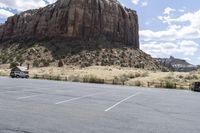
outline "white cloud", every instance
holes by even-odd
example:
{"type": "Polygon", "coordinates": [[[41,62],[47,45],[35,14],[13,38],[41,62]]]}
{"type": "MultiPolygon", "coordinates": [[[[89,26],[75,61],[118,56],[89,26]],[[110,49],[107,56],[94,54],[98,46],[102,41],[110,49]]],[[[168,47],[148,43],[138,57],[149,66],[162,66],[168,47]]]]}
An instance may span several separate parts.
{"type": "Polygon", "coordinates": [[[40,7],[44,7],[45,6],[49,3],[49,4],[56,2],[58,0],[46,0],[47,1],[43,0],[0,0],[0,8],[9,8],[14,9],[20,11],[28,10],[31,9],[35,9],[40,7]],[[47,4],[46,2],[48,2],[47,4]]]}
{"type": "Polygon", "coordinates": [[[140,0],[131,0],[133,4],[137,5],[138,4],[140,0]]]}
{"type": "Polygon", "coordinates": [[[200,57],[196,58],[199,60],[200,60],[200,57]]]}
{"type": "Polygon", "coordinates": [[[168,15],[172,12],[176,11],[176,10],[169,7],[167,7],[167,9],[166,7],[163,13],[163,14],[167,14],[168,15]]]}
{"type": "Polygon", "coordinates": [[[189,40],[182,40],[184,41],[172,42],[159,42],[154,41],[146,42],[142,42],[141,47],[141,49],[150,54],[154,57],[160,57],[164,55],[171,56],[169,55],[177,54],[181,54],[187,56],[193,56],[198,50],[199,46],[196,42],[189,40]]]}
{"type": "Polygon", "coordinates": [[[1,17],[4,21],[7,17],[13,16],[12,10],[17,10],[15,11],[19,12],[31,9],[35,9],[46,6],[46,5],[51,4],[56,2],[58,0],[0,0],[0,19],[1,17]]]}
{"type": "Polygon", "coordinates": [[[181,12],[185,12],[185,9],[180,9],[177,11],[181,12]]]}
{"type": "Polygon", "coordinates": [[[181,42],[180,42],[179,46],[180,45],[179,49],[176,50],[179,52],[180,52],[185,55],[192,56],[198,51],[199,46],[196,42],[189,40],[184,40],[181,42]]]}
{"type": "Polygon", "coordinates": [[[47,0],[48,3],[51,4],[56,2],[58,0],[47,0]]]}
{"type": "Polygon", "coordinates": [[[168,23],[168,27],[164,30],[159,31],[145,30],[140,31],[140,35],[142,39],[142,40],[151,41],[149,40],[156,41],[154,40],[158,41],[158,40],[162,41],[166,40],[170,41],[179,40],[187,40],[196,39],[200,38],[200,9],[199,11],[192,13],[187,13],[177,18],[172,18],[169,16],[161,16],[157,17],[164,23],[168,23]],[[185,24],[188,23],[187,25],[185,24]]]}
{"type": "Polygon", "coordinates": [[[142,2],[141,5],[143,7],[148,5],[148,2],[142,2]]]}
{"type": "Polygon", "coordinates": [[[4,9],[0,9],[0,18],[3,18],[4,19],[14,15],[13,13],[9,11],[4,9]]]}

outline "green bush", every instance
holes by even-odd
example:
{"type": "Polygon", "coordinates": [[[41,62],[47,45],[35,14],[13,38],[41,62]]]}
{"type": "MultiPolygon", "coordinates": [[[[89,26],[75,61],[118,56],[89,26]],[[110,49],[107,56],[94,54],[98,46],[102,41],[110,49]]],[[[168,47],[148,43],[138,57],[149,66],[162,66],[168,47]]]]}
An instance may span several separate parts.
{"type": "Polygon", "coordinates": [[[41,59],[40,62],[41,65],[42,63],[42,67],[48,67],[50,65],[50,61],[49,60],[41,59]]]}
{"type": "Polygon", "coordinates": [[[165,88],[172,88],[170,89],[176,88],[176,85],[173,83],[169,81],[166,81],[164,87],[165,88]]]}
{"type": "Polygon", "coordinates": [[[33,65],[33,67],[39,67],[40,65],[40,61],[36,60],[34,60],[33,65]]]}
{"type": "Polygon", "coordinates": [[[185,77],[183,75],[179,75],[179,78],[182,79],[185,77]]]}
{"type": "Polygon", "coordinates": [[[50,62],[46,60],[43,62],[43,67],[47,67],[50,66],[50,62]]]}
{"type": "Polygon", "coordinates": [[[50,60],[40,59],[42,60],[35,60],[33,63],[33,67],[41,67],[39,66],[43,67],[47,67],[50,66],[50,60]]]}
{"type": "Polygon", "coordinates": [[[1,54],[0,59],[3,64],[6,64],[8,61],[8,56],[6,55],[2,55],[1,54]]]}
{"type": "Polygon", "coordinates": [[[10,68],[13,68],[19,65],[17,62],[14,62],[10,63],[10,68]]]}
{"type": "Polygon", "coordinates": [[[39,76],[38,75],[34,75],[33,78],[34,79],[39,79],[39,76]]]}

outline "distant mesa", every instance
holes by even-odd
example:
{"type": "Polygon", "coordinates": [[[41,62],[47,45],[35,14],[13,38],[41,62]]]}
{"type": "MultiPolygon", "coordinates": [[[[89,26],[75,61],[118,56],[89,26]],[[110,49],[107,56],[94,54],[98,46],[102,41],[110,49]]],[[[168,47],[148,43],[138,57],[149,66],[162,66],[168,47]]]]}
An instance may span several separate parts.
{"type": "Polygon", "coordinates": [[[64,38],[70,40],[82,40],[80,41],[97,40],[101,39],[103,40],[107,40],[111,42],[116,42],[121,43],[128,46],[132,46],[134,48],[139,48],[138,21],[138,17],[136,11],[125,8],[116,0],[59,0],[55,3],[39,9],[25,11],[18,15],[17,14],[12,17],[9,17],[5,23],[0,28],[0,40],[19,39],[34,38],[38,39],[45,38],[64,38]]]}
{"type": "Polygon", "coordinates": [[[197,66],[193,65],[189,63],[185,60],[176,58],[172,56],[169,57],[171,58],[155,58],[160,64],[174,71],[183,72],[188,72],[192,71],[197,70],[197,66]]]}

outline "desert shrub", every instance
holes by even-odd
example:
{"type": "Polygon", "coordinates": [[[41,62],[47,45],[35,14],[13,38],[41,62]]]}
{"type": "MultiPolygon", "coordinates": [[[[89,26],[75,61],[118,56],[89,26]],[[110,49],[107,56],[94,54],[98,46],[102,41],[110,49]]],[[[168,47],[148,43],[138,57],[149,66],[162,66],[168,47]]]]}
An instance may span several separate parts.
{"type": "Polygon", "coordinates": [[[38,75],[34,75],[33,78],[34,79],[39,79],[39,76],[38,75]]]}
{"type": "Polygon", "coordinates": [[[20,55],[16,57],[16,61],[20,63],[20,64],[24,63],[25,60],[24,59],[22,56],[23,55],[20,55]]]}
{"type": "Polygon", "coordinates": [[[63,67],[64,65],[64,64],[63,60],[59,60],[58,65],[58,67],[63,67]]]}
{"type": "Polygon", "coordinates": [[[142,85],[141,81],[135,81],[134,84],[136,86],[142,86],[142,85]]]}
{"type": "Polygon", "coordinates": [[[178,78],[183,79],[185,77],[183,75],[179,75],[178,78]]]}
{"type": "Polygon", "coordinates": [[[70,75],[68,78],[69,81],[76,82],[81,82],[81,78],[78,76],[70,75]]]}
{"type": "Polygon", "coordinates": [[[143,74],[137,73],[132,73],[124,74],[119,77],[123,83],[124,82],[127,81],[127,80],[136,78],[140,77],[144,77],[148,76],[148,72],[144,73],[141,73],[143,74]]]}
{"type": "Polygon", "coordinates": [[[193,76],[192,74],[193,79],[197,80],[198,79],[200,78],[198,76],[194,74],[193,76]]]}
{"type": "Polygon", "coordinates": [[[135,78],[135,74],[133,73],[129,73],[127,74],[123,74],[121,77],[127,80],[130,79],[131,79],[135,78]]]}
{"type": "Polygon", "coordinates": [[[50,60],[48,60],[42,59],[41,62],[43,65],[43,67],[48,67],[50,64],[50,60]]]}
{"type": "Polygon", "coordinates": [[[145,72],[141,74],[141,77],[145,77],[149,76],[149,73],[147,72],[145,72]]]}
{"type": "Polygon", "coordinates": [[[164,78],[167,79],[169,79],[167,80],[173,79],[173,74],[169,74],[169,75],[164,78]]]}
{"type": "Polygon", "coordinates": [[[14,62],[10,63],[10,68],[13,68],[19,65],[17,62],[14,62]]]}
{"type": "Polygon", "coordinates": [[[140,68],[140,66],[141,65],[137,64],[133,67],[138,68],[140,68]]]}
{"type": "Polygon", "coordinates": [[[173,83],[169,81],[166,81],[164,85],[164,88],[172,88],[170,89],[175,88],[176,88],[176,85],[173,83]]]}
{"type": "Polygon", "coordinates": [[[113,80],[113,83],[111,84],[120,85],[124,85],[127,80],[127,79],[121,77],[117,77],[115,76],[113,80]]]}
{"type": "Polygon", "coordinates": [[[58,80],[59,81],[63,79],[59,76],[57,76],[53,78],[55,79],[53,80],[58,80]]]}
{"type": "Polygon", "coordinates": [[[82,62],[80,66],[82,68],[88,67],[92,65],[91,64],[87,62],[82,62]]]}
{"type": "Polygon", "coordinates": [[[0,76],[7,76],[9,75],[3,72],[0,72],[0,76]]]}
{"type": "Polygon", "coordinates": [[[47,53],[48,51],[48,49],[44,49],[44,53],[47,53]]]}
{"type": "Polygon", "coordinates": [[[1,54],[0,59],[3,64],[6,64],[8,61],[8,56],[6,55],[2,55],[1,54]]]}
{"type": "Polygon", "coordinates": [[[34,60],[33,65],[33,67],[39,67],[40,63],[40,61],[38,60],[34,60]]]}
{"type": "Polygon", "coordinates": [[[169,72],[169,70],[167,68],[163,67],[161,69],[162,72],[169,72]]]}
{"type": "Polygon", "coordinates": [[[9,62],[13,62],[14,60],[11,56],[9,59],[9,62]]]}
{"type": "Polygon", "coordinates": [[[139,73],[135,73],[135,77],[137,78],[141,76],[141,74],[139,73]]]}
{"type": "Polygon", "coordinates": [[[64,79],[63,78],[59,76],[53,76],[47,75],[43,75],[42,78],[44,79],[55,80],[59,81],[64,79]]]}
{"type": "Polygon", "coordinates": [[[121,80],[120,82],[119,80],[116,76],[113,80],[112,84],[116,85],[121,84],[121,80]]]}
{"type": "Polygon", "coordinates": [[[128,80],[129,80],[129,75],[125,74],[122,75],[118,77],[120,78],[118,78],[120,82],[124,82],[128,80]]]}
{"type": "Polygon", "coordinates": [[[184,78],[187,80],[197,80],[198,78],[198,76],[194,74],[192,75],[188,75],[184,78]]]}
{"type": "Polygon", "coordinates": [[[96,76],[91,75],[87,75],[83,77],[83,82],[90,83],[98,83],[103,84],[104,82],[104,80],[96,77],[96,76]]]}
{"type": "Polygon", "coordinates": [[[136,77],[135,74],[130,73],[128,76],[128,78],[133,79],[136,77]]]}
{"type": "Polygon", "coordinates": [[[40,60],[35,60],[33,63],[33,67],[38,67],[43,66],[41,67],[46,67],[50,66],[50,62],[52,61],[49,60],[42,59],[40,60]]]}

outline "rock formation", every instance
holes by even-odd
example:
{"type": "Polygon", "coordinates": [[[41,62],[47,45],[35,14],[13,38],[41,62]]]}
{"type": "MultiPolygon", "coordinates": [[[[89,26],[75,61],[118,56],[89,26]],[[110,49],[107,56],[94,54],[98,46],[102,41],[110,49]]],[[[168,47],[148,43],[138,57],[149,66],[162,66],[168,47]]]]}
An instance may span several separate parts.
{"type": "Polygon", "coordinates": [[[26,11],[18,15],[17,14],[12,17],[9,17],[5,23],[0,26],[0,42],[4,40],[12,39],[29,38],[56,38],[61,37],[70,40],[85,40],[83,41],[93,40],[104,39],[111,42],[117,42],[127,46],[130,46],[134,48],[139,48],[138,22],[138,18],[136,12],[132,10],[125,8],[116,0],[58,0],[56,3],[39,9],[26,11]]]}
{"type": "Polygon", "coordinates": [[[170,69],[171,70],[181,72],[190,72],[196,70],[197,70],[197,66],[191,64],[186,61],[186,60],[175,58],[172,56],[169,57],[171,58],[155,58],[155,60],[157,60],[160,64],[161,65],[166,67],[170,69]]]}

